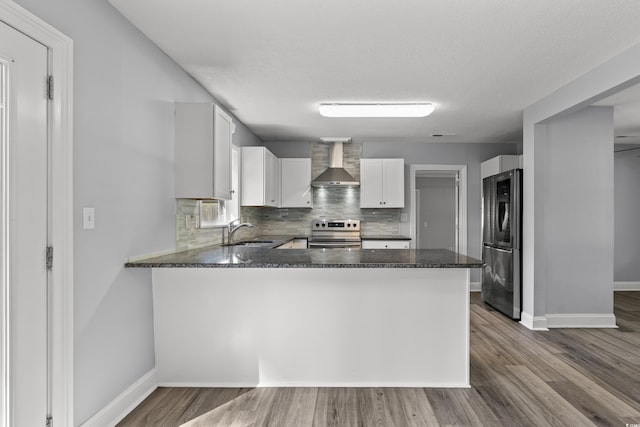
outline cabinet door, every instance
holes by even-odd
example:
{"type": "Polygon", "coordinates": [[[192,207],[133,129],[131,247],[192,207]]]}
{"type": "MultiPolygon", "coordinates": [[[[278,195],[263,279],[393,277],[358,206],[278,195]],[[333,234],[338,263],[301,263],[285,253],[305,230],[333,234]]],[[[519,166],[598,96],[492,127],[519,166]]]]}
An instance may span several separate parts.
{"type": "Polygon", "coordinates": [[[242,147],[241,166],[241,206],[264,206],[266,197],[265,191],[266,189],[265,180],[266,168],[265,162],[264,147],[242,147]]]}
{"type": "Polygon", "coordinates": [[[382,184],[383,180],[382,175],[382,159],[360,159],[360,178],[361,182],[360,189],[360,208],[378,208],[383,207],[383,192],[382,184]]]}
{"type": "Polygon", "coordinates": [[[214,104],[208,103],[176,103],[175,122],[175,198],[214,198],[227,200],[231,199],[231,148],[233,125],[231,117],[214,104]]]}
{"type": "Polygon", "coordinates": [[[382,169],[383,207],[390,208],[404,208],[404,159],[382,159],[382,169]]]}
{"type": "Polygon", "coordinates": [[[175,198],[212,198],[213,186],[213,129],[212,104],[176,103],[175,108],[175,198]]]}
{"type": "Polygon", "coordinates": [[[286,208],[312,208],[311,173],[311,159],[305,158],[285,158],[280,160],[281,199],[281,207],[286,208]]]}
{"type": "Polygon", "coordinates": [[[279,203],[279,167],[277,157],[264,147],[253,146],[251,147],[242,147],[242,183],[241,194],[242,206],[270,206],[277,207],[279,203]]]}
{"type": "Polygon", "coordinates": [[[410,240],[391,240],[387,241],[379,240],[362,240],[362,249],[409,249],[410,244],[410,240]]]}
{"type": "Polygon", "coordinates": [[[279,176],[279,163],[277,157],[269,151],[265,149],[265,191],[266,195],[265,200],[265,206],[275,207],[279,206],[279,194],[280,192],[279,187],[280,183],[279,176]]]}
{"type": "Polygon", "coordinates": [[[232,193],[231,166],[231,151],[233,128],[232,118],[219,107],[215,104],[214,113],[214,117],[213,172],[213,198],[230,200],[232,193]]]}

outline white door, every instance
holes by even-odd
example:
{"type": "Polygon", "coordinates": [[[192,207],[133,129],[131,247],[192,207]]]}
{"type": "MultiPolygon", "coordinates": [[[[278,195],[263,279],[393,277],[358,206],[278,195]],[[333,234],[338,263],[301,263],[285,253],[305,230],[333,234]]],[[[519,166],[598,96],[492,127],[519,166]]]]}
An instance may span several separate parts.
{"type": "Polygon", "coordinates": [[[0,168],[0,241],[1,247],[0,273],[2,313],[0,323],[2,368],[0,372],[2,379],[2,416],[0,426],[43,426],[49,412],[48,348],[48,319],[47,270],[45,264],[48,227],[48,173],[46,80],[48,68],[48,48],[1,22],[0,23],[0,168]]]}

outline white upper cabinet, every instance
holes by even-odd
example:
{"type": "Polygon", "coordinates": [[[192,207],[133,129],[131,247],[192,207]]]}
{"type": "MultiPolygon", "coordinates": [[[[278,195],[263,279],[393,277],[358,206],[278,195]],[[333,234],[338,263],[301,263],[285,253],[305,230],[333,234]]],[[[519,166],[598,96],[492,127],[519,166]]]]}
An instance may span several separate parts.
{"type": "Polygon", "coordinates": [[[500,155],[485,161],[481,163],[481,179],[498,174],[502,172],[522,167],[521,164],[522,160],[521,156],[515,155],[500,155]]]}
{"type": "Polygon", "coordinates": [[[254,147],[242,147],[242,152],[241,161],[242,165],[241,172],[241,206],[262,206],[279,207],[279,188],[280,184],[279,175],[279,163],[277,157],[266,148],[256,146],[254,147]]]}
{"type": "Polygon", "coordinates": [[[311,158],[281,158],[280,162],[281,202],[280,207],[285,208],[312,208],[311,174],[311,158]]]}
{"type": "Polygon", "coordinates": [[[234,125],[231,117],[216,105],[211,103],[176,103],[175,126],[175,198],[184,198],[205,199],[210,198],[230,200],[232,195],[231,168],[231,147],[234,125]]]}
{"type": "Polygon", "coordinates": [[[360,159],[360,208],[404,208],[404,159],[360,159]]]}

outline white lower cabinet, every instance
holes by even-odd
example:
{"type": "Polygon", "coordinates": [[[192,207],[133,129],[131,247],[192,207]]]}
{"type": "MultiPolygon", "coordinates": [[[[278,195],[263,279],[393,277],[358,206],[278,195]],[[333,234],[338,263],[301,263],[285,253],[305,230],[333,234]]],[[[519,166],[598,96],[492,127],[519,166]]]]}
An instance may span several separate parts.
{"type": "Polygon", "coordinates": [[[362,249],[409,249],[410,245],[410,240],[362,240],[362,249]]]}

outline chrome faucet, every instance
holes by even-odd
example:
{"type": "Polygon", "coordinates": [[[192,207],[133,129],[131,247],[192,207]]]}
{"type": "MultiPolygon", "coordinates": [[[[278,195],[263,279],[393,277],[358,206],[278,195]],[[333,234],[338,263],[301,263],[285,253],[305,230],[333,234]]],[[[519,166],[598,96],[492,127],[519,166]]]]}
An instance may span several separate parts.
{"type": "Polygon", "coordinates": [[[236,219],[232,221],[227,225],[228,234],[227,242],[230,246],[233,242],[233,236],[237,230],[243,227],[247,227],[250,228],[254,226],[250,223],[241,223],[240,219],[236,219]]]}

